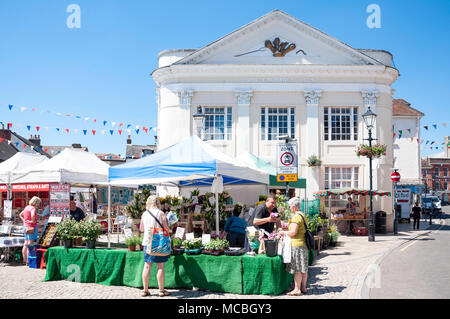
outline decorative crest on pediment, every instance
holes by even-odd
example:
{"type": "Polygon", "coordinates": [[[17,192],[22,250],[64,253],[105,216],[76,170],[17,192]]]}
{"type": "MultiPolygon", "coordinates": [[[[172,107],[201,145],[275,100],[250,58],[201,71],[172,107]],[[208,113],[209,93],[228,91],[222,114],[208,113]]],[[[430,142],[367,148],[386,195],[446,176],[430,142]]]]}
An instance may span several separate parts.
{"type": "Polygon", "coordinates": [[[253,94],[252,91],[237,91],[236,90],[235,95],[237,98],[237,104],[250,104],[250,100],[253,94]]]}
{"type": "Polygon", "coordinates": [[[273,54],[274,57],[283,57],[288,53],[296,48],[296,44],[287,42],[281,42],[280,38],[276,37],[273,41],[269,40],[265,40],[265,47],[270,49],[273,54]]]}
{"type": "Polygon", "coordinates": [[[318,105],[319,103],[319,99],[321,95],[322,91],[320,90],[312,90],[310,91],[305,91],[304,94],[307,106],[308,105],[318,105]]]}

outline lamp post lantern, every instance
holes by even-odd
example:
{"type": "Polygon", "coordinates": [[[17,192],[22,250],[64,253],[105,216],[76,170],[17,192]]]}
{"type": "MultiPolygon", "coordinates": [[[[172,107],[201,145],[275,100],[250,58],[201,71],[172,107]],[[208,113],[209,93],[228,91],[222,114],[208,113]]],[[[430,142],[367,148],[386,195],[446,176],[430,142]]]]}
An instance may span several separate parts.
{"type": "MultiPolygon", "coordinates": [[[[373,185],[372,162],[372,157],[369,157],[369,172],[370,188],[369,192],[370,200],[369,226],[369,232],[368,241],[375,241],[375,229],[373,211],[373,185]]],[[[369,147],[372,147],[372,141],[377,139],[372,138],[372,130],[374,126],[376,118],[376,114],[371,110],[370,105],[366,112],[362,116],[364,120],[366,127],[368,130],[368,137],[369,147]]]]}
{"type": "Polygon", "coordinates": [[[193,113],[193,118],[195,122],[197,131],[197,136],[202,140],[204,140],[204,128],[206,117],[205,113],[204,113],[202,105],[197,107],[197,111],[194,115],[193,113]]]}

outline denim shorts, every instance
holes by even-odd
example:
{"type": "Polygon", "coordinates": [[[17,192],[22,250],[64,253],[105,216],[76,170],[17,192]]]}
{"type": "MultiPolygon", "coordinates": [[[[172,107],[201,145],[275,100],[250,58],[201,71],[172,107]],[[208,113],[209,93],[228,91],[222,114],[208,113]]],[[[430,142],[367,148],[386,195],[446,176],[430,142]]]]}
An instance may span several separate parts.
{"type": "Polygon", "coordinates": [[[37,240],[38,234],[38,229],[36,226],[34,232],[33,234],[26,234],[26,229],[28,228],[24,226],[24,236],[25,240],[37,240]]]}
{"type": "Polygon", "coordinates": [[[146,254],[147,246],[143,246],[144,260],[147,263],[163,263],[167,262],[170,256],[154,256],[146,254]]]}

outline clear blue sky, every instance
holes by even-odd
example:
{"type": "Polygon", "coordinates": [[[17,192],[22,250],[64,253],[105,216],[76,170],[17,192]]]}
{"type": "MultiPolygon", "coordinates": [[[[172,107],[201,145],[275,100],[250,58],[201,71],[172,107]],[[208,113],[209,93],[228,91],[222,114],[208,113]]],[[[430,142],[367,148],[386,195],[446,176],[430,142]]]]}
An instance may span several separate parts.
{"type": "MultiPolygon", "coordinates": [[[[449,93],[450,1],[444,0],[418,1],[382,0],[363,1],[351,0],[278,1],[257,0],[198,1],[112,0],[0,0],[0,103],[0,122],[14,122],[13,130],[26,137],[36,133],[37,125],[43,145],[68,145],[79,142],[93,152],[124,154],[126,145],[126,126],[131,124],[133,144],[152,144],[155,137],[142,131],[142,126],[153,127],[157,126],[157,110],[155,98],[156,85],[149,74],[157,67],[157,54],[163,50],[178,48],[200,48],[275,9],[279,9],[356,48],[384,49],[392,53],[401,76],[393,86],[396,98],[403,98],[425,114],[421,125],[429,125],[429,131],[423,130],[422,139],[433,141],[440,146],[445,135],[450,135],[449,93]],[[381,29],[369,29],[366,25],[368,4],[377,3],[381,9],[381,29]],[[70,4],[78,4],[81,9],[81,29],[69,29],[65,23],[70,14],[66,10],[70,4]],[[118,134],[119,123],[124,123],[122,136],[118,134]],[[8,104],[15,105],[10,112],[8,104]],[[84,137],[83,128],[89,131],[84,137]],[[21,113],[20,107],[28,107],[21,113]],[[139,124],[139,135],[135,130],[139,124]],[[94,137],[91,130],[97,131],[94,137]]],[[[423,155],[442,151],[428,148],[423,150],[423,155]]]]}

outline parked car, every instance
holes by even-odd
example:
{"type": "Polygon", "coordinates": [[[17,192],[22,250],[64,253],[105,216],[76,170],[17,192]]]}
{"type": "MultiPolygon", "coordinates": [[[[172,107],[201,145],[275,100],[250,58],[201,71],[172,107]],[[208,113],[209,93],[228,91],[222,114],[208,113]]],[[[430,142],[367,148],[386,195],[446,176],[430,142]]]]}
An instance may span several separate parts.
{"type": "Polygon", "coordinates": [[[441,200],[436,196],[423,196],[422,199],[422,210],[423,214],[426,214],[436,216],[440,216],[442,213],[442,209],[441,200]]]}

